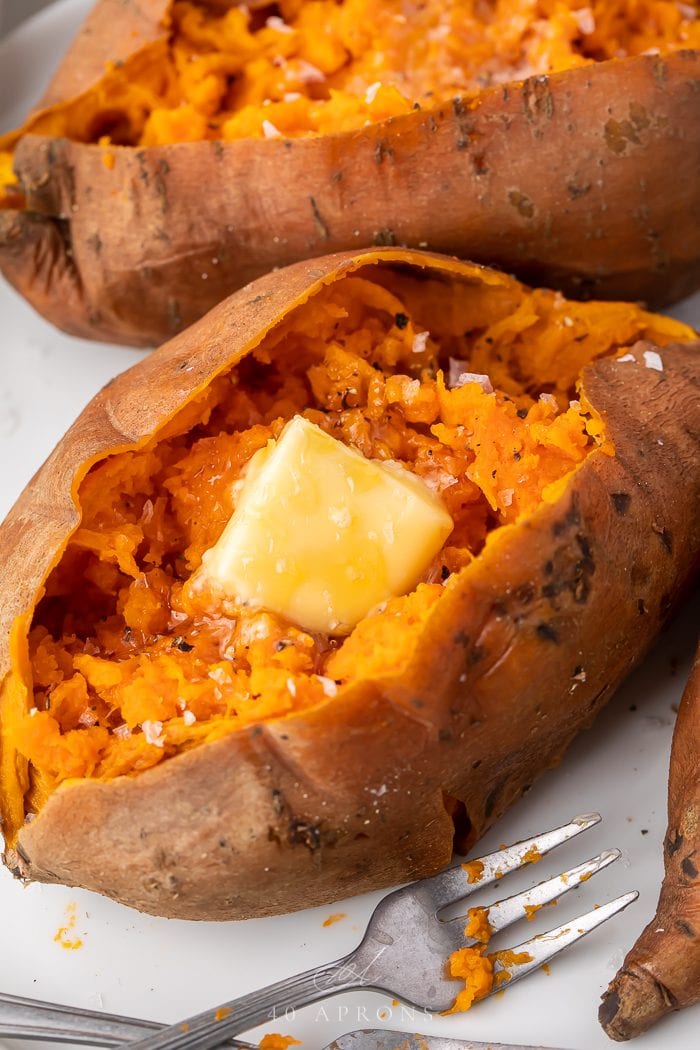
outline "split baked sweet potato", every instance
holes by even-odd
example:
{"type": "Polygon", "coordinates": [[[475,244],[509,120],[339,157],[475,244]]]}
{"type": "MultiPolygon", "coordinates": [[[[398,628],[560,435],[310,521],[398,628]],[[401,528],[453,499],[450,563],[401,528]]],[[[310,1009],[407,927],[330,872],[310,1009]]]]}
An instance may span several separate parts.
{"type": "Polygon", "coordinates": [[[599,1016],[605,1030],[611,1038],[623,1041],[641,1034],[666,1015],[700,1002],[700,651],[682,699],[674,732],[670,766],[668,805],[669,821],[664,843],[665,874],[656,913],[626,957],[622,966],[604,994],[599,1016]]]}
{"type": "Polygon", "coordinates": [[[275,267],[333,251],[394,244],[433,249],[500,266],[573,295],[642,299],[657,305],[676,300],[700,285],[700,21],[697,3],[668,0],[432,0],[408,7],[398,0],[294,0],[243,6],[194,0],[99,0],[41,104],[22,127],[0,139],[0,184],[6,187],[0,214],[0,270],[40,313],[73,334],[137,345],[157,344],[190,323],[235,289],[275,267]]]}
{"type": "MultiPolygon", "coordinates": [[[[86,886],[148,912],[193,918],[233,918],[299,908],[433,872],[478,836],[544,771],[554,765],[652,643],[698,565],[698,344],[688,326],[623,303],[574,303],[549,290],[532,291],[502,273],[428,253],[383,249],[298,263],[242,290],[99,392],[28,487],[0,529],[0,779],[7,864],[21,877],[86,886]],[[402,542],[403,522],[380,521],[359,544],[352,519],[365,482],[348,480],[348,505],[317,509],[337,481],[334,458],[323,472],[291,460],[270,474],[292,422],[353,462],[352,470],[382,471],[447,514],[453,525],[403,590],[391,585],[380,605],[321,630],[310,614],[345,574],[348,589],[374,584],[384,570],[378,551],[402,542]],[[259,532],[277,529],[258,563],[272,606],[233,587],[219,595],[208,584],[232,549],[230,529],[255,497],[269,502],[251,539],[230,562],[239,575],[254,556],[259,532]],[[292,620],[279,612],[277,584],[290,579],[292,597],[313,579],[292,620]],[[294,563],[313,554],[301,579],[294,563]]],[[[417,526],[405,552],[411,559],[425,537],[417,526]]]]}

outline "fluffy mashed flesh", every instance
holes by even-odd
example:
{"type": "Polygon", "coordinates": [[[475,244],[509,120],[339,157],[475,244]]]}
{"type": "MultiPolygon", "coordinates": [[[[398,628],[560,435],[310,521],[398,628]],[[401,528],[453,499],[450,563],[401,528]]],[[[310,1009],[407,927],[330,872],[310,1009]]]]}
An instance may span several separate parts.
{"type": "MultiPolygon", "coordinates": [[[[392,0],[288,0],[250,10],[234,4],[223,13],[214,3],[176,0],[165,15],[163,43],[142,50],[122,65],[108,65],[102,80],[78,99],[49,110],[29,122],[29,131],[106,145],[153,145],[187,141],[310,136],[348,131],[420,108],[431,108],[454,96],[473,97],[487,87],[596,62],[650,52],[700,47],[700,4],[673,0],[424,0],[420,3],[392,0]]],[[[11,147],[18,134],[0,141],[0,185],[12,185],[11,147]]]]}
{"type": "MultiPolygon", "coordinates": [[[[529,291],[513,281],[499,287],[414,278],[388,269],[343,278],[292,310],[235,369],[219,375],[143,447],[110,455],[91,467],[76,493],[82,518],[46,583],[31,624],[27,665],[15,669],[29,684],[31,707],[3,717],[5,742],[30,768],[30,787],[24,804],[35,811],[62,780],[137,774],[181,752],[248,726],[333,701],[344,689],[367,676],[399,675],[416,650],[424,624],[443,595],[479,556],[492,533],[532,515],[543,502],[554,500],[590,453],[615,455],[596,413],[577,397],[576,378],[585,364],[646,337],[660,344],[693,338],[686,326],[626,304],[571,303],[551,291],[529,291]],[[264,608],[218,604],[188,584],[234,513],[250,460],[297,415],[371,460],[401,464],[437,495],[454,523],[452,532],[410,593],[395,595],[368,614],[343,638],[315,633],[264,608]]],[[[313,521],[289,521],[289,529],[313,529],[313,521]]]]}

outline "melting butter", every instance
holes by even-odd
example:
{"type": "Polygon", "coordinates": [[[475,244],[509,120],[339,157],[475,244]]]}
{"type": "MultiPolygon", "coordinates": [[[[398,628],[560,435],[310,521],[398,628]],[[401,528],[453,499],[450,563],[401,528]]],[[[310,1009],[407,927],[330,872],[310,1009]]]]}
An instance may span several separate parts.
{"type": "Polygon", "coordinates": [[[206,552],[190,586],[225,603],[246,604],[276,612],[311,631],[335,634],[348,633],[372,608],[392,596],[410,592],[452,531],[453,522],[440,499],[418,478],[397,463],[369,460],[300,416],[292,418],[277,439],[253,456],[234,512],[217,543],[206,552]]]}

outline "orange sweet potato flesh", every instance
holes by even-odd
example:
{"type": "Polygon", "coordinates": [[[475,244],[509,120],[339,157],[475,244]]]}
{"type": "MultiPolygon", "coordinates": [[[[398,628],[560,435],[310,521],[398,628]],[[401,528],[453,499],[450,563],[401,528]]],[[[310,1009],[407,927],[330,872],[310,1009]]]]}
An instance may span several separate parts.
{"type": "MultiPolygon", "coordinates": [[[[499,265],[533,283],[560,287],[573,296],[641,299],[657,305],[677,300],[700,284],[700,92],[700,59],[691,33],[653,38],[660,51],[610,58],[607,51],[572,68],[554,57],[542,74],[518,81],[516,74],[491,76],[492,85],[476,91],[472,85],[410,111],[408,102],[391,115],[335,133],[261,138],[258,118],[256,136],[224,141],[222,129],[208,130],[205,116],[195,114],[211,139],[158,144],[97,144],[82,126],[85,102],[107,62],[124,63],[122,80],[162,62],[168,47],[168,2],[101,0],[50,88],[45,107],[29,119],[18,142],[16,133],[0,141],[0,151],[12,149],[23,207],[12,190],[0,210],[0,270],[40,313],[72,334],[136,345],[153,345],[173,335],[227,295],[276,266],[330,252],[374,245],[410,245],[499,265]]],[[[106,111],[101,122],[109,133],[114,114],[106,111]]],[[[188,115],[180,134],[192,133],[188,115]]]]}
{"type": "Polygon", "coordinates": [[[680,705],[673,740],[670,765],[668,804],[669,821],[664,843],[665,874],[656,913],[626,957],[622,966],[604,994],[599,1016],[606,1033],[615,1040],[623,1041],[641,1034],[670,1012],[691,1006],[700,1000],[700,655],[699,651],[680,705]]]}
{"type": "Polygon", "coordinates": [[[104,457],[145,446],[191,400],[258,347],[268,333],[329,287],[357,274],[400,282],[426,278],[495,300],[519,288],[513,278],[448,258],[396,249],[326,257],[269,275],[229,298],[187,331],[114,381],[93,400],[22,495],[0,530],[0,772],[7,862],[20,877],[85,886],[151,913],[191,918],[224,919],[282,912],[432,873],[450,858],[456,829],[462,844],[475,841],[539,774],[559,762],[573,736],[588,723],[647,650],[697,570],[700,528],[696,513],[700,482],[693,467],[698,455],[697,343],[635,344],[631,360],[599,359],[584,370],[579,396],[607,436],[532,513],[493,532],[480,553],[453,577],[416,631],[414,650],[393,670],[376,661],[334,696],[295,711],[242,726],[130,776],[69,779],[50,791],[12,744],[16,723],[33,704],[26,638],[47,580],[78,526],[77,491],[90,468],[104,457]]]}

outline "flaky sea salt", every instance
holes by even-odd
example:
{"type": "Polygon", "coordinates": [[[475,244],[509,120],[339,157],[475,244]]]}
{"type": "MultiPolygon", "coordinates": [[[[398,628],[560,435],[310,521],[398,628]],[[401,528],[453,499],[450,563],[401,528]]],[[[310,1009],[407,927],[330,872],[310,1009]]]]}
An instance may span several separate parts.
{"type": "Polygon", "coordinates": [[[421,353],[425,351],[429,335],[428,330],[423,332],[417,333],[414,336],[412,344],[412,353],[421,353]]]}
{"type": "Polygon", "coordinates": [[[498,493],[499,502],[500,501],[504,507],[510,507],[512,504],[514,492],[514,489],[511,488],[502,490],[498,493]]]}
{"type": "Polygon", "coordinates": [[[539,396],[539,401],[552,407],[556,409],[558,406],[556,399],[551,393],[541,393],[539,396]]]}
{"type": "Polygon", "coordinates": [[[148,744],[161,748],[164,746],[163,723],[158,720],[145,720],[142,724],[142,728],[144,736],[148,744]]]}
{"type": "Polygon", "coordinates": [[[324,73],[317,67],[304,60],[299,60],[296,67],[300,79],[305,83],[322,83],[326,79],[324,73]]]}
{"type": "Polygon", "coordinates": [[[489,376],[485,374],[471,372],[464,369],[466,363],[457,359],[449,358],[448,383],[448,388],[452,389],[460,387],[469,383],[476,383],[481,386],[485,393],[489,394],[493,393],[493,386],[489,376]]]}
{"type": "Polygon", "coordinates": [[[628,353],[616,359],[619,363],[632,362],[636,362],[636,358],[632,353],[628,353]]]}
{"type": "Polygon", "coordinates": [[[291,677],[287,679],[287,689],[292,697],[296,697],[297,689],[294,681],[291,677]]]}
{"type": "Polygon", "coordinates": [[[183,721],[185,725],[190,726],[194,724],[197,721],[196,716],[192,710],[186,709],[183,714],[183,721]]]}
{"type": "Polygon", "coordinates": [[[248,645],[254,641],[263,639],[269,636],[270,632],[270,625],[268,617],[263,613],[248,620],[244,620],[240,625],[240,640],[244,645],[248,645]]]}
{"type": "Polygon", "coordinates": [[[332,679],[324,676],[318,675],[316,677],[322,687],[324,694],[328,697],[334,697],[337,693],[337,683],[332,679]]]}
{"type": "Polygon", "coordinates": [[[279,138],[281,137],[281,133],[277,127],[269,120],[262,120],[262,128],[263,134],[266,139],[279,138]]]}
{"type": "Polygon", "coordinates": [[[273,15],[267,18],[266,23],[266,27],[277,31],[289,34],[293,32],[293,28],[286,23],[281,17],[273,15]]]}
{"type": "Polygon", "coordinates": [[[577,23],[580,31],[584,35],[590,35],[595,32],[596,25],[594,16],[591,8],[585,7],[571,12],[577,23]]]}
{"type": "Polygon", "coordinates": [[[663,371],[663,363],[660,355],[656,351],[650,350],[646,350],[643,354],[645,365],[647,368],[659,371],[663,371]]]}
{"type": "Polygon", "coordinates": [[[368,87],[365,93],[365,101],[367,105],[371,105],[374,101],[381,86],[381,81],[376,81],[368,87]]]}

